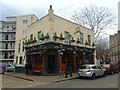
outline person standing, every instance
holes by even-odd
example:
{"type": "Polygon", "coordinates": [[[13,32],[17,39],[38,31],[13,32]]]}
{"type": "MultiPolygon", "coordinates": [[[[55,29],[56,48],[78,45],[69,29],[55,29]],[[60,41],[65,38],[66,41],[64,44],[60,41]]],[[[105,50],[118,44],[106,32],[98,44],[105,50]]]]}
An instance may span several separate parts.
{"type": "Polygon", "coordinates": [[[26,63],[25,66],[25,74],[28,75],[28,63],[26,63]]]}

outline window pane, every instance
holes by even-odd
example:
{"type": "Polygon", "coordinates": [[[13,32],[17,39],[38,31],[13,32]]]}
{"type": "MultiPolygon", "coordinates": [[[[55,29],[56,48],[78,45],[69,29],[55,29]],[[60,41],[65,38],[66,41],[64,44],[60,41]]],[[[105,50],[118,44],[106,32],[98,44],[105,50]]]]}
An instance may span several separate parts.
{"type": "Polygon", "coordinates": [[[23,24],[27,24],[27,20],[23,20],[23,24]]]}
{"type": "Polygon", "coordinates": [[[80,33],[80,41],[82,45],[83,43],[83,33],[80,33]]]}
{"type": "Polygon", "coordinates": [[[19,64],[22,64],[22,57],[20,57],[19,64]]]}
{"type": "Polygon", "coordinates": [[[69,34],[70,36],[69,32],[65,31],[64,33],[65,37],[65,42],[68,43],[70,42],[70,38],[69,34]]]}

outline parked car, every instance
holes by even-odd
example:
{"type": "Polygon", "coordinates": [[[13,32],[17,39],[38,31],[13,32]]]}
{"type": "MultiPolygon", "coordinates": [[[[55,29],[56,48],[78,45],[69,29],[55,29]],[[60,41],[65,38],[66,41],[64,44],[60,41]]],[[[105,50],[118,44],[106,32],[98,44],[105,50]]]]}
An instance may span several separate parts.
{"type": "Polygon", "coordinates": [[[99,66],[92,64],[85,64],[87,65],[82,65],[79,70],[78,72],[78,76],[81,77],[92,77],[90,78],[94,79],[98,76],[106,76],[106,70],[102,68],[99,66]]]}
{"type": "Polygon", "coordinates": [[[6,67],[7,71],[11,71],[14,72],[15,70],[15,66],[12,64],[6,64],[6,67]]]}
{"type": "Polygon", "coordinates": [[[6,71],[6,65],[1,63],[0,64],[0,74],[6,74],[7,69],[6,71]]]}
{"type": "Polygon", "coordinates": [[[107,69],[106,70],[106,73],[109,74],[114,74],[118,72],[117,68],[118,67],[113,64],[103,64],[103,68],[107,69]]]}
{"type": "Polygon", "coordinates": [[[120,73],[120,64],[118,62],[116,65],[115,63],[115,67],[118,73],[119,71],[120,73]]]}

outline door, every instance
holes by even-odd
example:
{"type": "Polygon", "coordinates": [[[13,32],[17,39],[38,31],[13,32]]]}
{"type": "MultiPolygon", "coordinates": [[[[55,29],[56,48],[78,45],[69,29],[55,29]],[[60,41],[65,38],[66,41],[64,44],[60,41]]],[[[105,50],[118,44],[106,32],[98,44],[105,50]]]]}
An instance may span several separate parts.
{"type": "Polygon", "coordinates": [[[48,55],[48,73],[55,73],[55,55],[48,55]]]}

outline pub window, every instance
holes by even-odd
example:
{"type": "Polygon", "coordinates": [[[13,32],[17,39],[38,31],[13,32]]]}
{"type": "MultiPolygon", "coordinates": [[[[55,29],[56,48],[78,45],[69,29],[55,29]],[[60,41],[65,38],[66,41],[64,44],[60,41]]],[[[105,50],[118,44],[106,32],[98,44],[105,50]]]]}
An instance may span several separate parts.
{"type": "Polygon", "coordinates": [[[92,36],[88,35],[88,44],[91,45],[91,37],[92,36]]]}
{"type": "Polygon", "coordinates": [[[22,64],[22,55],[19,60],[19,64],[22,64]]]}
{"type": "Polygon", "coordinates": [[[41,37],[41,31],[39,31],[38,34],[38,39],[42,38],[41,37]]]}
{"type": "Polygon", "coordinates": [[[33,34],[30,35],[30,40],[33,40],[33,34]]]}
{"type": "Polygon", "coordinates": [[[68,43],[70,42],[70,33],[66,31],[64,32],[65,38],[65,42],[68,43]]]}
{"type": "Polygon", "coordinates": [[[24,51],[24,43],[23,41],[22,51],[24,51]]]}
{"type": "Polygon", "coordinates": [[[19,42],[18,49],[18,54],[20,51],[20,44],[19,42]]]}
{"type": "Polygon", "coordinates": [[[80,32],[80,41],[82,45],[83,43],[83,33],[80,32]]]}

